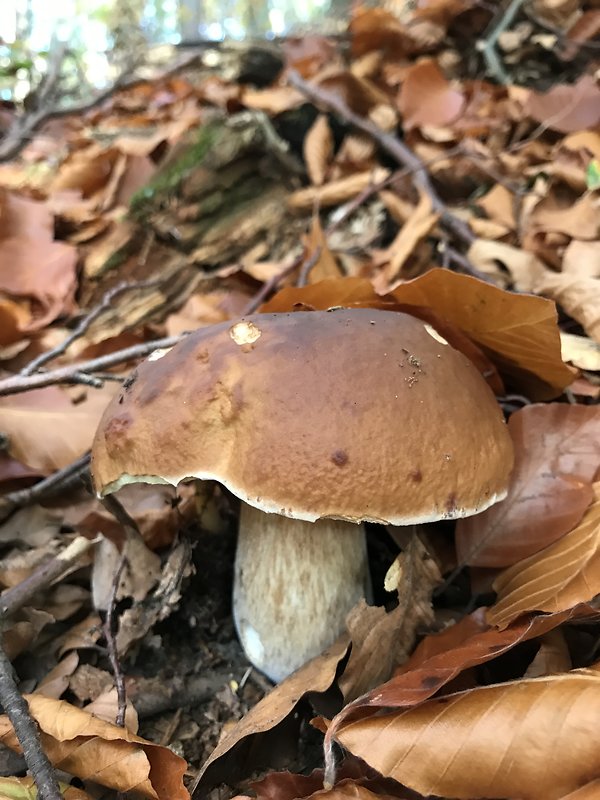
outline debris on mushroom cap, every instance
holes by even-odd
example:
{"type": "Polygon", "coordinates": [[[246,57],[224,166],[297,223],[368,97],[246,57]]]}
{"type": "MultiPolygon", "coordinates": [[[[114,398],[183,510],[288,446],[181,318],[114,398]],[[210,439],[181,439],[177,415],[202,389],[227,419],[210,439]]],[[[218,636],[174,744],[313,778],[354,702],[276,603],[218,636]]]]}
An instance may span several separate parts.
{"type": "Polygon", "coordinates": [[[504,496],[513,460],[512,444],[494,395],[472,363],[462,354],[432,335],[422,321],[404,313],[342,308],[336,311],[253,315],[235,323],[225,323],[195,331],[159,360],[139,365],[136,379],[108,406],[94,440],[92,470],[97,491],[105,495],[132,481],[178,483],[186,478],[216,479],[244,501],[262,510],[311,521],[324,517],[399,525],[466,516],[481,511],[504,496]]]}

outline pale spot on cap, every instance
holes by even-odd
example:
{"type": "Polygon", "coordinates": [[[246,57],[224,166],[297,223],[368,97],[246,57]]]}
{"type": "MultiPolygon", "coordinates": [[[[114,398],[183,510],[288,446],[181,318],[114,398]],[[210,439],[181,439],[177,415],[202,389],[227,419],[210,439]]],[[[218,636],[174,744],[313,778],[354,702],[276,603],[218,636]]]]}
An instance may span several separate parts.
{"type": "Polygon", "coordinates": [[[444,345],[448,345],[448,343],[430,324],[424,323],[425,329],[429,335],[437,341],[444,345]]]}
{"type": "Polygon", "coordinates": [[[232,326],[229,331],[231,337],[236,344],[240,345],[251,344],[257,341],[262,334],[262,331],[255,325],[251,322],[241,321],[232,326]]]}

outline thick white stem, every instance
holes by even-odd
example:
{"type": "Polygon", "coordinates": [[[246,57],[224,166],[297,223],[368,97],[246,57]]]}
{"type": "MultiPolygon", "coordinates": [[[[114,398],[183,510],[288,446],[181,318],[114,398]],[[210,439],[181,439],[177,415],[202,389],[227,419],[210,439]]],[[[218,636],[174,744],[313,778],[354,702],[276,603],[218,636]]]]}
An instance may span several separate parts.
{"type": "Polygon", "coordinates": [[[362,525],[326,519],[311,523],[262,512],[242,502],[238,543],[236,556],[233,601],[234,620],[245,652],[251,663],[273,680],[279,682],[330,645],[344,629],[345,616],[361,598],[370,596],[370,589],[365,534],[362,525]]]}

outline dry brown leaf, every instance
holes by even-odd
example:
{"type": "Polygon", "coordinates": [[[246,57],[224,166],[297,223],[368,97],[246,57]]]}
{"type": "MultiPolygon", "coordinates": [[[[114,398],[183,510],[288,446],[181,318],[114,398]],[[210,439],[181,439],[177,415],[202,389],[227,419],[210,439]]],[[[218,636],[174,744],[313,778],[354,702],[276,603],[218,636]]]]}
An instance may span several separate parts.
{"type": "Polygon", "coordinates": [[[435,562],[417,536],[413,534],[406,549],[395,560],[386,577],[386,591],[398,591],[398,606],[388,613],[381,607],[368,606],[363,599],[349,614],[346,623],[353,644],[350,658],[339,683],[345,702],[349,702],[390,678],[393,669],[406,661],[414,646],[417,632],[431,626],[434,617],[431,599],[433,590],[441,581],[441,575],[435,562]]]}
{"type": "Polygon", "coordinates": [[[580,524],[556,542],[533,556],[520,561],[499,575],[493,584],[498,596],[496,603],[488,610],[487,618],[489,623],[503,629],[520,615],[534,610],[554,613],[571,608],[580,603],[592,600],[600,591],[600,482],[594,485],[594,502],[589,506],[580,524]]]}
{"type": "Polygon", "coordinates": [[[229,772],[228,766],[243,759],[239,746],[250,746],[249,738],[272,730],[288,716],[307,692],[324,692],[332,686],[339,663],[347,653],[349,642],[346,637],[342,637],[324,653],[310,661],[272,690],[223,736],[215,749],[203,766],[198,777],[199,785],[212,785],[225,779],[229,772]]]}
{"type": "Polygon", "coordinates": [[[385,271],[385,277],[389,284],[395,282],[400,276],[406,262],[420,242],[430,234],[439,219],[439,213],[433,211],[430,198],[426,193],[422,193],[418,204],[415,208],[383,255],[389,263],[385,271]]]}
{"type": "Polygon", "coordinates": [[[562,266],[562,272],[570,275],[574,277],[589,278],[600,278],[600,241],[580,241],[574,238],[564,250],[562,266]]]}
{"type": "Polygon", "coordinates": [[[303,144],[304,159],[311,182],[318,186],[324,183],[327,172],[331,164],[333,149],[333,136],[326,114],[320,114],[308,131],[303,144]]]}
{"type": "Polygon", "coordinates": [[[431,59],[424,59],[410,67],[403,82],[398,101],[398,106],[403,118],[403,124],[407,129],[423,126],[435,126],[440,127],[448,125],[458,118],[464,107],[465,99],[461,91],[454,89],[444,76],[435,60],[431,59]]]}
{"type": "Polygon", "coordinates": [[[49,193],[53,193],[71,189],[78,189],[84,198],[90,197],[102,191],[108,184],[114,167],[121,154],[114,148],[106,148],[98,144],[91,144],[89,147],[71,152],[60,167],[54,179],[48,189],[49,193]]]}
{"type": "Polygon", "coordinates": [[[477,205],[484,209],[489,219],[501,224],[505,228],[509,230],[516,230],[515,205],[515,199],[514,194],[501,184],[497,182],[492,189],[481,198],[477,200],[477,205]]]}
{"type": "Polygon", "coordinates": [[[600,713],[600,673],[591,669],[584,669],[561,675],[516,681],[476,689],[430,700],[415,708],[349,723],[337,731],[336,740],[379,772],[423,794],[468,799],[475,798],[519,797],[525,800],[557,800],[600,772],[600,751],[596,739],[597,718],[600,713]]]}
{"type": "Polygon", "coordinates": [[[541,637],[539,649],[523,676],[525,678],[532,678],[561,673],[568,672],[573,666],[567,642],[562,629],[558,628],[548,632],[541,637]]]}
{"type": "Polygon", "coordinates": [[[528,224],[532,229],[544,232],[557,232],[584,241],[597,240],[600,234],[600,197],[592,193],[587,193],[574,203],[571,202],[567,204],[557,202],[554,195],[550,194],[539,202],[529,215],[528,224]]]}
{"type": "Polygon", "coordinates": [[[530,92],[524,107],[524,112],[547,128],[564,133],[576,132],[589,128],[594,128],[600,121],[600,91],[592,75],[583,75],[574,85],[558,84],[545,93],[530,92]]]}
{"type": "MultiPolygon", "coordinates": [[[[0,800],[38,800],[38,790],[33,778],[29,777],[20,778],[8,777],[0,777],[0,800]]],[[[59,786],[63,800],[92,800],[92,796],[82,790],[64,783],[60,782],[59,786]]]]}
{"type": "Polygon", "coordinates": [[[509,428],[515,449],[515,462],[507,497],[484,512],[458,522],[456,528],[456,544],[460,563],[484,567],[498,567],[509,566],[543,549],[572,529],[580,520],[593,498],[592,482],[600,463],[600,407],[552,403],[545,405],[532,405],[515,412],[509,420],[509,428]]]}
{"type": "MultiPolygon", "coordinates": [[[[55,766],[84,780],[90,780],[120,792],[133,792],[152,800],[189,800],[189,794],[182,783],[187,763],[168,748],[153,744],[130,733],[125,729],[98,719],[92,715],[65,702],[36,695],[27,695],[27,699],[31,713],[40,728],[44,752],[55,766]]],[[[8,718],[3,715],[0,719],[0,741],[10,749],[22,752],[8,718]]]]}
{"type": "Polygon", "coordinates": [[[288,196],[287,201],[290,208],[297,211],[311,210],[316,203],[321,207],[328,207],[348,201],[370,186],[378,184],[389,176],[389,170],[379,167],[374,169],[353,174],[348,177],[326,183],[319,187],[310,187],[296,191],[288,196]]]}
{"type": "Polygon", "coordinates": [[[390,293],[401,304],[428,308],[466,333],[491,359],[500,370],[534,399],[547,399],[560,393],[572,380],[572,372],[562,363],[555,305],[537,297],[517,296],[472,277],[458,274],[442,269],[432,269],[421,277],[403,284],[390,293]]]}
{"type": "Polygon", "coordinates": [[[585,331],[591,338],[600,343],[600,280],[591,278],[583,278],[575,279],[566,274],[558,274],[547,270],[537,284],[537,291],[556,302],[574,319],[581,324],[585,331]]]}
{"type": "Polygon", "coordinates": [[[31,315],[29,303],[21,301],[17,302],[0,296],[0,347],[5,347],[19,341],[23,338],[23,334],[31,320],[31,315]]]}
{"type": "Polygon", "coordinates": [[[314,259],[314,263],[307,274],[308,282],[312,284],[321,280],[329,278],[339,278],[342,273],[335,257],[329,248],[326,236],[322,228],[319,216],[315,213],[312,220],[311,229],[309,233],[305,238],[305,243],[306,251],[304,257],[305,263],[314,259]]]}
{"type": "Polygon", "coordinates": [[[279,87],[275,86],[264,89],[254,89],[246,87],[242,93],[240,100],[242,104],[248,108],[265,112],[273,115],[277,115],[302,105],[305,101],[305,97],[298,91],[288,86],[279,87]]]}
{"type": "Polygon", "coordinates": [[[131,597],[138,603],[145,599],[150,590],[156,585],[161,573],[161,558],[147,547],[139,533],[131,527],[126,527],[126,538],[120,551],[110,540],[102,538],[95,550],[91,582],[94,609],[105,610],[110,606],[113,593],[114,580],[122,558],[125,557],[126,563],[121,575],[116,594],[117,601],[126,597],[131,597]]]}
{"type": "Polygon", "coordinates": [[[560,614],[540,616],[531,616],[513,624],[502,631],[489,627],[485,619],[485,608],[479,609],[439,633],[427,636],[417,647],[409,661],[399,668],[393,678],[344,707],[332,721],[327,735],[334,735],[338,727],[344,725],[347,719],[357,719],[370,716],[379,709],[402,708],[416,706],[434,695],[441,689],[469,669],[491,661],[505,654],[518,644],[541,636],[571,619],[598,618],[598,612],[588,606],[580,606],[560,614]]]}
{"type": "Polygon", "coordinates": [[[560,800],[597,800],[600,795],[600,779],[592,781],[584,786],[560,798],[560,800]]]}
{"type": "Polygon", "coordinates": [[[500,242],[478,239],[470,248],[468,254],[473,263],[485,271],[494,270],[496,260],[505,265],[514,281],[516,289],[521,292],[529,292],[543,295],[557,302],[575,319],[583,326],[586,332],[596,341],[600,341],[600,281],[588,277],[577,278],[570,274],[552,272],[534,254],[500,242]]]}
{"type": "Polygon", "coordinates": [[[89,389],[85,401],[78,404],[72,403],[67,393],[58,387],[53,386],[7,397],[0,398],[0,407],[2,411],[2,431],[8,435],[10,444],[9,451],[13,457],[44,474],[48,474],[69,464],[78,458],[90,448],[93,436],[105,407],[115,391],[114,384],[100,390],[89,389]]]}
{"type": "Polygon", "coordinates": [[[323,281],[310,287],[283,289],[260,309],[265,312],[292,311],[298,303],[317,309],[326,309],[335,306],[389,308],[395,301],[405,311],[419,316],[419,309],[431,310],[439,317],[461,330],[519,387],[533,399],[547,399],[558,395],[573,379],[573,373],[562,361],[555,305],[543,298],[512,294],[475,278],[440,269],[432,269],[424,275],[401,285],[382,298],[374,292],[369,281],[356,278],[323,281]]]}
{"type": "Polygon", "coordinates": [[[582,370],[595,371],[600,371],[600,343],[593,341],[587,337],[561,332],[561,349],[563,360],[572,364],[582,370]]]}
{"type": "Polygon", "coordinates": [[[39,330],[59,316],[72,310],[76,281],[77,251],[71,245],[54,240],[54,218],[46,204],[2,191],[0,195],[0,290],[14,300],[23,299],[31,304],[30,318],[24,325],[22,316],[14,307],[9,310],[17,319],[20,330],[27,332],[39,330]]]}

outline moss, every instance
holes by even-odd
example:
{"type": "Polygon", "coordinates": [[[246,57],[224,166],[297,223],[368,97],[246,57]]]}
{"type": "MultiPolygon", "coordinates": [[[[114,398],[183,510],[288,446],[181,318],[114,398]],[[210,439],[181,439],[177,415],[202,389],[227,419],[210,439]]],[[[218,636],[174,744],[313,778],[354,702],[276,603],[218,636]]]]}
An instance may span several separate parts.
{"type": "Polygon", "coordinates": [[[202,162],[217,140],[218,131],[223,125],[219,122],[212,122],[198,129],[196,139],[186,146],[182,154],[171,163],[159,170],[155,176],[148,184],[133,195],[130,202],[130,211],[135,216],[142,214],[147,210],[149,206],[154,205],[156,198],[165,195],[176,193],[181,182],[189,172],[202,162]]]}

